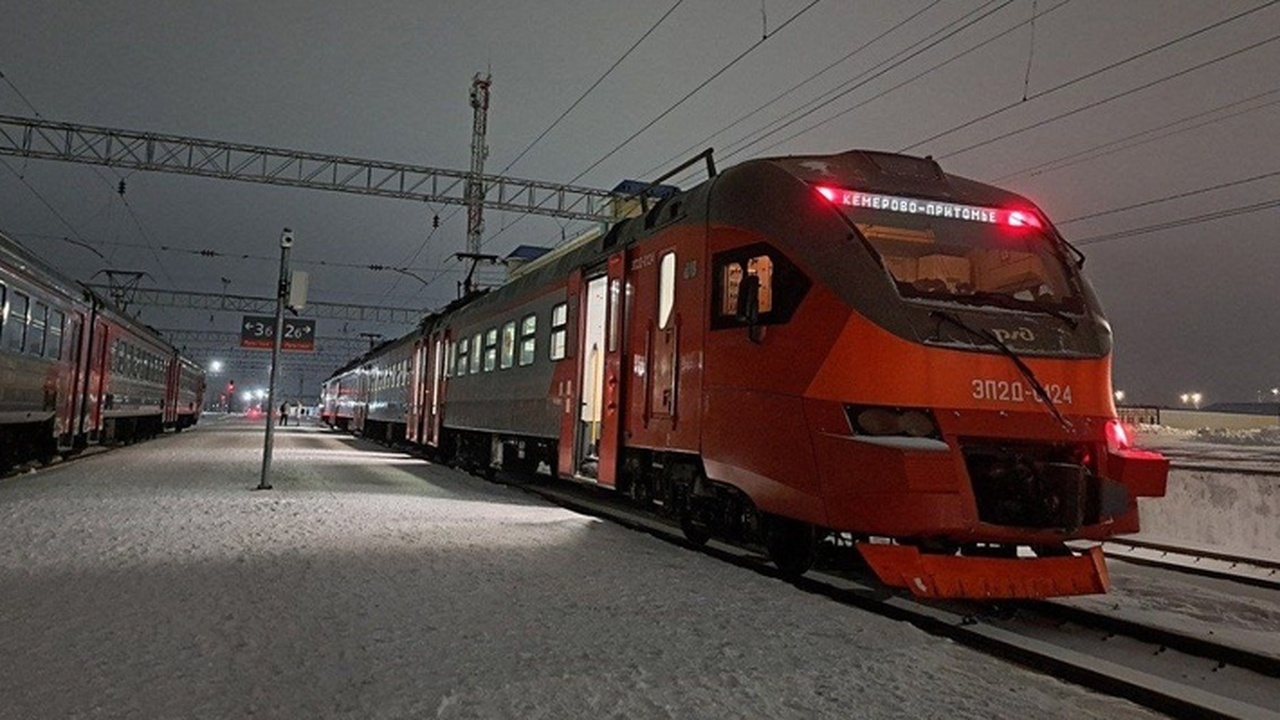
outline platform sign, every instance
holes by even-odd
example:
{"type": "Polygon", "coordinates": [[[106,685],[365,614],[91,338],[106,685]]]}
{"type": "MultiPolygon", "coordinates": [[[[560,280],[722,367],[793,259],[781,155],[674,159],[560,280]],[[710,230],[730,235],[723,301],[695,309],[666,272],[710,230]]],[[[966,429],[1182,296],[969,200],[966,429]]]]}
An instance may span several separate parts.
{"type": "MultiPolygon", "coordinates": [[[[240,344],[241,348],[272,349],[275,326],[275,318],[266,316],[243,316],[240,344]]],[[[281,349],[293,351],[315,351],[315,321],[311,319],[304,319],[285,317],[281,349]]]]}

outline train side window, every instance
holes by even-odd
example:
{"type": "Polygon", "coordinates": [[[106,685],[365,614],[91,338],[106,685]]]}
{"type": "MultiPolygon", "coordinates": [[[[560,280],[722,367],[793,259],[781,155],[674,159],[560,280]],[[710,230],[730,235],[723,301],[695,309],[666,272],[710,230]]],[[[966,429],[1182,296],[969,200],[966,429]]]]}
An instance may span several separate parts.
{"type": "Polygon", "coordinates": [[[740,316],[739,297],[743,281],[751,276],[758,280],[757,297],[758,322],[762,325],[783,324],[789,321],[812,284],[808,278],[784,256],[768,245],[760,243],[717,254],[712,260],[714,309],[711,320],[712,330],[742,326],[748,321],[740,316]]]}
{"type": "Polygon", "coordinates": [[[559,303],[553,307],[551,317],[550,359],[554,361],[562,360],[566,357],[567,341],[567,303],[559,303]]]}
{"type": "Polygon", "coordinates": [[[537,318],[536,314],[531,314],[524,317],[521,322],[521,335],[519,365],[526,366],[533,363],[536,355],[536,338],[537,318]]]}
{"type": "Polygon", "coordinates": [[[618,348],[618,342],[620,333],[622,292],[620,279],[610,279],[609,284],[609,305],[607,339],[607,352],[615,352],[618,348]]]}
{"type": "Polygon", "coordinates": [[[63,349],[62,340],[65,330],[65,316],[63,312],[55,309],[50,309],[46,343],[46,356],[55,359],[61,358],[63,349]]]}
{"type": "Polygon", "coordinates": [[[722,316],[732,316],[736,314],[740,284],[744,273],[742,263],[738,262],[728,262],[720,269],[720,300],[718,314],[722,316]]]}
{"type": "Polygon", "coordinates": [[[470,356],[470,374],[477,374],[481,371],[483,356],[483,348],[482,344],[483,338],[482,333],[475,333],[472,338],[470,356]]]}
{"type": "Polygon", "coordinates": [[[9,310],[4,330],[4,349],[21,353],[24,347],[27,328],[27,318],[29,299],[24,293],[14,291],[9,306],[9,310]]]}
{"type": "Polygon", "coordinates": [[[658,328],[664,330],[669,327],[674,308],[675,296],[676,262],[675,252],[668,252],[662,256],[659,264],[658,321],[658,328]]]}
{"type": "Polygon", "coordinates": [[[450,340],[445,343],[444,350],[444,377],[452,377],[455,363],[455,344],[450,340]]]}
{"type": "Polygon", "coordinates": [[[28,353],[39,356],[44,356],[45,352],[48,311],[48,307],[44,302],[35,301],[32,306],[31,318],[29,322],[28,337],[26,348],[28,353]]]}
{"type": "Polygon", "coordinates": [[[468,356],[469,344],[467,338],[463,338],[457,342],[456,365],[456,375],[459,377],[466,375],[468,367],[468,356]]]}
{"type": "Polygon", "coordinates": [[[502,326],[500,369],[509,369],[514,365],[515,359],[516,331],[516,321],[512,320],[502,326]]]}
{"type": "Polygon", "coordinates": [[[498,328],[491,328],[486,332],[483,368],[484,372],[491,372],[495,370],[497,365],[498,345],[498,328]]]}
{"type": "Polygon", "coordinates": [[[720,270],[720,293],[719,314],[723,316],[736,316],[738,312],[739,292],[743,278],[755,276],[758,280],[758,311],[763,314],[773,310],[773,260],[767,255],[759,255],[742,262],[728,262],[720,270]]]}

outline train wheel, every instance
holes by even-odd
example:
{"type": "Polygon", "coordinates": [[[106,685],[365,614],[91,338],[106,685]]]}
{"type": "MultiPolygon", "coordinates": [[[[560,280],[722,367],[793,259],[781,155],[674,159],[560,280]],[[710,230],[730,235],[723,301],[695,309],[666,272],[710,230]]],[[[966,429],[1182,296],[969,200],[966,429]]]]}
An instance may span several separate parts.
{"type": "Polygon", "coordinates": [[[814,528],[806,523],[776,516],[768,516],[765,528],[765,545],[770,558],[785,577],[800,577],[812,567],[816,552],[816,544],[814,528]]]}
{"type": "Polygon", "coordinates": [[[696,521],[693,513],[687,509],[682,514],[680,520],[681,530],[688,541],[695,546],[701,546],[706,544],[711,538],[711,533],[708,528],[696,521]]]}

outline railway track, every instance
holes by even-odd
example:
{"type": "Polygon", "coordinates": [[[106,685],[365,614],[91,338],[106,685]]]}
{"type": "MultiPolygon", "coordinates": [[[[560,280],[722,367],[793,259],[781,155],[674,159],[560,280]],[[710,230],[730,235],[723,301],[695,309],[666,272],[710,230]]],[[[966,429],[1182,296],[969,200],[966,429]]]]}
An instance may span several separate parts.
{"type": "Polygon", "coordinates": [[[1109,557],[1133,564],[1153,567],[1206,577],[1222,579],[1262,588],[1280,590],[1280,562],[1259,558],[1236,555],[1200,548],[1185,547],[1169,543],[1155,542],[1130,538],[1114,538],[1104,543],[1104,553],[1109,557]]]}
{"type": "MultiPolygon", "coordinates": [[[[912,624],[928,632],[1028,667],[1177,717],[1200,718],[1280,718],[1280,659],[1187,635],[1053,602],[1022,602],[1003,605],[922,602],[879,585],[869,574],[830,569],[815,571],[791,582],[799,589],[828,597],[839,603],[912,624]]],[[[603,492],[551,481],[537,480],[511,483],[562,506],[609,520],[686,547],[692,547],[676,524],[642,512],[603,492]]],[[[761,552],[713,541],[697,549],[722,560],[770,577],[782,577],[761,552]]]]}

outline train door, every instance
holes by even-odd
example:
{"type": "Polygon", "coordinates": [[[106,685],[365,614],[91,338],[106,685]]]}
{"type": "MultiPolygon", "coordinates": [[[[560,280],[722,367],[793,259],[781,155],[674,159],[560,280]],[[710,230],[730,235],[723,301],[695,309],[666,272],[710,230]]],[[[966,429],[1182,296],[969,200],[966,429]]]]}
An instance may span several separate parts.
{"type": "Polygon", "coordinates": [[[646,343],[650,355],[646,359],[646,365],[649,370],[646,374],[646,421],[657,419],[669,423],[669,429],[673,430],[676,422],[677,382],[679,375],[679,317],[675,310],[674,293],[676,277],[676,254],[670,251],[662,254],[657,262],[657,293],[656,314],[648,321],[646,343]]]}
{"type": "Polygon", "coordinates": [[[64,402],[65,435],[60,441],[65,444],[74,446],[76,442],[80,408],[83,401],[81,390],[84,382],[83,377],[87,365],[84,360],[85,350],[81,333],[84,319],[77,311],[73,310],[67,313],[63,338],[62,359],[70,370],[70,386],[64,402]]]}
{"type": "Polygon", "coordinates": [[[93,368],[89,376],[93,389],[90,395],[92,406],[89,435],[90,441],[103,441],[108,432],[107,421],[107,411],[112,409],[112,399],[107,393],[111,364],[110,342],[112,333],[110,324],[102,320],[98,336],[95,341],[96,347],[92,356],[93,368]]]}
{"type": "Polygon", "coordinates": [[[429,399],[427,395],[427,377],[429,339],[420,336],[413,344],[411,368],[407,393],[409,401],[406,431],[406,441],[413,443],[423,443],[424,425],[424,410],[429,399]]]}
{"type": "Polygon", "coordinates": [[[436,332],[431,337],[432,357],[431,374],[429,388],[429,401],[427,407],[426,435],[425,442],[431,446],[438,446],[441,420],[441,407],[442,395],[445,390],[446,364],[449,360],[446,356],[446,349],[450,346],[443,332],[436,332]]]}
{"type": "Polygon", "coordinates": [[[612,487],[616,482],[619,454],[621,394],[621,373],[623,349],[623,326],[625,314],[624,255],[620,253],[610,258],[603,274],[588,279],[583,294],[584,319],[578,352],[580,386],[578,419],[575,438],[576,456],[575,474],[612,487]]]}

